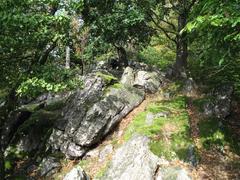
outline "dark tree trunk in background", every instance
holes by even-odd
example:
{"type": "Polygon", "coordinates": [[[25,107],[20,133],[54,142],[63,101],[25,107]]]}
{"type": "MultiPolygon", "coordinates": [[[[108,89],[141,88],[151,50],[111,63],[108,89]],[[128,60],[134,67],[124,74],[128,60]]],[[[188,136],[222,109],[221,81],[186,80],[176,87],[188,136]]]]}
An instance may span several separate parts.
{"type": "Polygon", "coordinates": [[[178,20],[178,34],[176,40],[176,60],[175,67],[178,72],[183,72],[187,65],[188,51],[187,34],[186,32],[182,33],[180,33],[183,28],[185,28],[185,27],[187,23],[187,13],[183,13],[179,15],[178,20]]]}
{"type": "Polygon", "coordinates": [[[117,47],[117,50],[119,61],[125,68],[126,66],[127,68],[128,64],[127,54],[124,48],[120,46],[121,47],[117,47]]]}
{"type": "Polygon", "coordinates": [[[44,65],[46,62],[48,58],[50,53],[52,52],[50,51],[53,51],[56,46],[56,42],[51,43],[53,44],[46,45],[46,46],[41,55],[39,59],[38,58],[38,62],[40,65],[44,65]]]}
{"type": "Polygon", "coordinates": [[[0,148],[0,179],[4,180],[5,178],[5,167],[4,154],[2,150],[0,148]]]}

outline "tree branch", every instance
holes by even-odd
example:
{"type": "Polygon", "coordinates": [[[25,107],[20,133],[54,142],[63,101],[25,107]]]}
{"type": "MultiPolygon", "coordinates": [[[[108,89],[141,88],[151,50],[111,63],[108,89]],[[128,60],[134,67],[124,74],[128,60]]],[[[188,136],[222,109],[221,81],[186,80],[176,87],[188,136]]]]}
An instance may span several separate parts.
{"type": "Polygon", "coordinates": [[[176,26],[172,23],[171,23],[168,21],[163,19],[159,19],[158,16],[154,11],[155,10],[150,9],[151,12],[149,13],[150,16],[150,13],[153,14],[154,14],[154,16],[159,20],[157,21],[161,21],[167,24],[173,28],[173,30],[176,30],[176,26]]]}
{"type": "Polygon", "coordinates": [[[187,10],[190,11],[191,9],[197,1],[198,0],[192,0],[190,5],[189,6],[187,10]]]}
{"type": "Polygon", "coordinates": [[[177,41],[175,39],[171,38],[169,34],[167,34],[171,32],[169,32],[165,29],[160,26],[159,25],[149,13],[149,16],[150,18],[157,28],[163,32],[167,38],[177,44],[177,41]]]}

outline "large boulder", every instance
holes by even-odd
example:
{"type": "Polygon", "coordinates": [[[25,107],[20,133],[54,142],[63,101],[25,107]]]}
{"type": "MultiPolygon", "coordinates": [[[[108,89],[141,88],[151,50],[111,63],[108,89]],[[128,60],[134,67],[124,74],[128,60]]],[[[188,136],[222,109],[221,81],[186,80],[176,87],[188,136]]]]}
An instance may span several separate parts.
{"type": "Polygon", "coordinates": [[[142,179],[147,180],[153,180],[154,178],[155,173],[158,167],[158,164],[159,158],[156,156],[150,151],[148,146],[149,140],[147,137],[138,135],[135,135],[135,136],[118,149],[113,157],[110,167],[107,171],[105,175],[100,179],[105,180],[138,180],[142,179]]]}
{"type": "Polygon", "coordinates": [[[146,92],[149,93],[153,93],[157,92],[160,87],[160,86],[162,83],[161,76],[159,72],[157,71],[153,71],[137,70],[139,69],[134,70],[130,67],[125,68],[125,69],[121,78],[121,83],[126,85],[129,86],[133,86],[137,88],[142,89],[146,92]]]}
{"type": "Polygon", "coordinates": [[[135,80],[133,85],[134,87],[138,87],[143,88],[146,92],[153,93],[157,92],[161,84],[161,82],[159,78],[159,76],[157,72],[138,71],[136,74],[135,80]]]}

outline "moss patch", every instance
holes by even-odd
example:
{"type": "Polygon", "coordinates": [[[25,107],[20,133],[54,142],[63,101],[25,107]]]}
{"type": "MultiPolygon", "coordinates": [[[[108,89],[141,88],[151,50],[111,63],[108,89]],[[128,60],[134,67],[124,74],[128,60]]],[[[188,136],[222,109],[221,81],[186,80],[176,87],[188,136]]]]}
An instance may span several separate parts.
{"type": "Polygon", "coordinates": [[[105,74],[101,72],[97,72],[96,75],[104,80],[105,83],[108,84],[108,85],[118,81],[118,79],[112,75],[109,74],[105,74]]]}
{"type": "Polygon", "coordinates": [[[192,140],[190,135],[189,124],[189,120],[188,115],[186,109],[186,98],[182,96],[176,96],[169,100],[156,101],[152,103],[147,107],[145,111],[138,114],[128,128],[124,136],[125,140],[131,139],[132,135],[136,133],[141,134],[148,136],[151,140],[150,147],[153,153],[159,156],[163,156],[168,159],[173,159],[177,158],[182,160],[186,160],[186,158],[188,151],[188,147],[192,144],[192,140]],[[146,124],[146,118],[149,113],[156,115],[151,125],[146,124]],[[162,112],[167,112],[170,114],[166,117],[158,117],[157,114],[162,112]]]}
{"type": "Polygon", "coordinates": [[[112,85],[111,88],[119,89],[123,88],[123,85],[119,83],[116,83],[112,85]]]}
{"type": "Polygon", "coordinates": [[[19,110],[22,111],[34,112],[40,109],[40,104],[38,103],[34,104],[29,104],[22,106],[21,106],[19,110]]]}
{"type": "Polygon", "coordinates": [[[55,111],[61,109],[63,106],[64,108],[65,102],[65,100],[58,100],[60,101],[53,102],[47,105],[44,109],[48,111],[55,111]]]}

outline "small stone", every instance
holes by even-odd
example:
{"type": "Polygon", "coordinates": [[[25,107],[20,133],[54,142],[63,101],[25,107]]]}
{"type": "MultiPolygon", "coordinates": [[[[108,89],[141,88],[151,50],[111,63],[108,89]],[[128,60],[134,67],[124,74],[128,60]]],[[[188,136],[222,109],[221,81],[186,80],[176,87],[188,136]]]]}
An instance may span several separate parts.
{"type": "Polygon", "coordinates": [[[155,116],[153,113],[149,113],[146,115],[146,119],[145,122],[147,126],[151,126],[153,123],[155,116]]]}
{"type": "Polygon", "coordinates": [[[196,167],[198,163],[197,156],[196,158],[196,153],[194,145],[190,145],[188,149],[188,153],[187,160],[192,166],[196,167]]]}
{"type": "Polygon", "coordinates": [[[90,150],[89,153],[88,151],[84,157],[85,159],[89,157],[91,158],[95,158],[99,156],[99,150],[97,149],[92,149],[94,150],[90,150]]]}
{"type": "Polygon", "coordinates": [[[68,157],[73,158],[78,157],[82,157],[86,152],[86,150],[80,146],[79,146],[74,143],[69,143],[68,147],[67,152],[66,151],[68,157]]]}
{"type": "Polygon", "coordinates": [[[155,118],[159,118],[162,117],[167,118],[168,117],[170,113],[168,112],[160,112],[156,114],[155,117],[155,118]]]}

